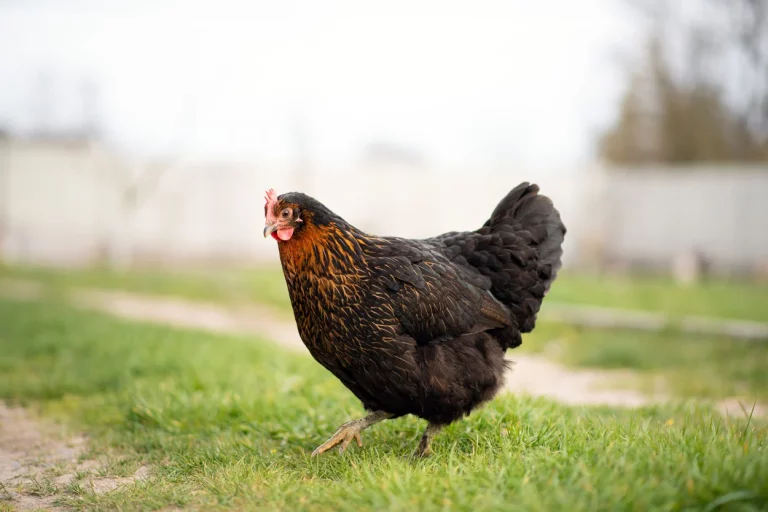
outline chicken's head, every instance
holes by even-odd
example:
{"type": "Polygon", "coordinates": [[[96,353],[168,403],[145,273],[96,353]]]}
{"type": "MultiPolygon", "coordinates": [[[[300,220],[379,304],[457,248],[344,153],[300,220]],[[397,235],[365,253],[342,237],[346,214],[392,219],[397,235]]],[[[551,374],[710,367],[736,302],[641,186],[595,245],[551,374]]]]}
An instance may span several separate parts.
{"type": "Polygon", "coordinates": [[[305,194],[298,192],[289,192],[279,196],[270,188],[266,193],[264,237],[271,235],[274,239],[280,242],[296,241],[300,239],[311,244],[315,244],[323,234],[327,235],[340,229],[344,229],[349,227],[344,220],[332,212],[320,202],[305,194]]]}
{"type": "Polygon", "coordinates": [[[290,240],[299,224],[303,222],[300,216],[300,211],[297,204],[289,204],[278,197],[273,189],[269,189],[266,193],[265,198],[265,218],[264,237],[271,235],[275,240],[282,241],[286,241],[290,240]]]}

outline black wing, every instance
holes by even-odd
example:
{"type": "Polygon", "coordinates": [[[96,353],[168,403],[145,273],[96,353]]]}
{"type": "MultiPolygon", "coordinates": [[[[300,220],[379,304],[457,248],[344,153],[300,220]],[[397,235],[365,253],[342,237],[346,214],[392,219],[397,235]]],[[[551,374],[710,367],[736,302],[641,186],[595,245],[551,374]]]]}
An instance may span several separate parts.
{"type": "Polygon", "coordinates": [[[432,343],[465,334],[508,327],[514,324],[509,311],[490,292],[492,281],[475,270],[468,270],[454,264],[437,248],[428,243],[403,239],[387,238],[376,240],[367,259],[374,278],[382,289],[382,293],[388,297],[404,333],[410,335],[420,344],[432,343]]]}
{"type": "Polygon", "coordinates": [[[428,343],[463,334],[491,330],[504,349],[521,344],[521,332],[529,332],[534,328],[537,315],[544,297],[561,266],[562,244],[566,230],[550,199],[538,194],[539,187],[524,182],[514,189],[497,205],[490,218],[479,230],[472,232],[453,232],[421,241],[392,238],[377,238],[370,247],[370,262],[375,278],[383,285],[403,329],[420,343],[428,343]]]}

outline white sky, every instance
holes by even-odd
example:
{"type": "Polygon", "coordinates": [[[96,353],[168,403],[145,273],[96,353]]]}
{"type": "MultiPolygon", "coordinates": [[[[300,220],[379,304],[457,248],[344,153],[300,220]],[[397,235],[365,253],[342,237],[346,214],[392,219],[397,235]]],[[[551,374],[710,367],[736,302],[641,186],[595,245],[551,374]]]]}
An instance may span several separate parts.
{"type": "Polygon", "coordinates": [[[366,143],[387,141],[420,148],[430,163],[453,166],[513,164],[567,167],[590,158],[595,134],[614,114],[622,83],[614,49],[638,36],[617,0],[403,1],[333,0],[100,1],[8,0],[0,4],[0,120],[23,129],[35,125],[42,109],[53,117],[51,124],[65,125],[78,119],[82,108],[80,82],[87,78],[98,85],[100,119],[110,141],[124,149],[146,153],[184,152],[204,157],[244,157],[266,162],[290,162],[294,154],[291,133],[291,117],[299,118],[306,128],[310,154],[314,162],[352,162],[366,143]],[[40,72],[50,77],[50,94],[41,94],[40,72]]]}

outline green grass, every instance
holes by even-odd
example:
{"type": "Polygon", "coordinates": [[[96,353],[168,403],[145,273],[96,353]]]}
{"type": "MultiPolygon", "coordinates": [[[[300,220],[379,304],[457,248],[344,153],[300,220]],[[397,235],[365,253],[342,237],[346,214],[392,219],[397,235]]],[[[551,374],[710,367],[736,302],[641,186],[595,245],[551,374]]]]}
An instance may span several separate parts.
{"type": "MultiPolygon", "coordinates": [[[[659,376],[664,382],[664,391],[686,396],[721,398],[736,396],[768,402],[768,351],[764,343],[743,341],[714,336],[694,336],[674,331],[655,333],[627,330],[586,329],[540,321],[535,331],[527,337],[523,350],[547,354],[568,365],[587,368],[632,369],[647,378],[642,385],[649,386],[659,384],[659,376]]],[[[167,271],[140,270],[117,272],[101,269],[59,270],[29,267],[0,267],[0,276],[34,279],[47,285],[53,291],[77,287],[109,288],[162,296],[173,295],[195,299],[226,302],[253,301],[269,304],[287,312],[290,305],[281,269],[270,268],[167,271]]],[[[661,278],[647,277],[589,277],[566,274],[558,279],[547,300],[627,308],[663,310],[676,315],[698,314],[761,320],[768,316],[768,286],[735,282],[717,282],[681,287],[661,278]]]]}
{"type": "MultiPolygon", "coordinates": [[[[679,395],[712,398],[740,397],[749,402],[768,403],[768,346],[767,342],[738,340],[717,336],[689,335],[675,331],[651,332],[634,330],[592,329],[540,322],[535,330],[525,338],[522,351],[539,353],[570,366],[616,370],[625,369],[634,371],[641,379],[640,385],[646,389],[679,395]]],[[[514,359],[514,352],[510,352],[508,356],[514,359]]],[[[628,383],[637,386],[637,382],[628,383]]]]}
{"type": "Polygon", "coordinates": [[[285,281],[280,269],[275,267],[246,269],[187,269],[183,270],[165,269],[146,269],[123,271],[115,271],[104,268],[82,268],[62,269],[22,266],[0,266],[0,277],[35,280],[42,283],[54,291],[60,291],[75,287],[115,289],[144,294],[167,296],[177,296],[197,300],[228,302],[256,301],[272,305],[287,311],[290,307],[285,281]]]}
{"type": "Polygon", "coordinates": [[[701,407],[654,407],[631,411],[563,407],[548,401],[506,395],[440,434],[433,447],[436,455],[422,462],[410,459],[424,422],[405,418],[373,427],[364,434],[365,448],[310,460],[307,454],[342,422],[363,412],[349,393],[312,359],[290,353],[257,339],[222,336],[125,322],[97,314],[76,311],[59,304],[0,302],[0,397],[25,404],[89,433],[93,452],[113,454],[106,474],[128,474],[143,463],[152,467],[150,480],[99,496],[80,484],[45,492],[56,492],[59,502],[80,509],[159,509],[171,506],[210,509],[309,510],[683,510],[760,510],[768,507],[768,442],[764,422],[722,418],[701,407]]]}
{"type": "Polygon", "coordinates": [[[714,280],[688,286],[676,284],[667,278],[644,276],[594,276],[565,273],[555,280],[547,300],[555,302],[664,312],[673,316],[697,315],[768,322],[768,284],[764,282],[757,282],[714,280]]]}
{"type": "MultiPolygon", "coordinates": [[[[720,398],[737,396],[766,402],[768,397],[768,351],[764,343],[746,342],[715,336],[693,336],[674,331],[651,333],[629,330],[584,329],[540,321],[534,333],[528,336],[522,350],[545,353],[568,365],[587,368],[632,369],[647,378],[643,385],[651,386],[663,379],[665,391],[682,395],[720,398]]],[[[257,301],[287,312],[290,306],[281,270],[274,268],[191,270],[178,271],[144,270],[117,272],[102,269],[59,270],[29,267],[0,267],[0,276],[33,279],[46,284],[50,292],[75,287],[109,288],[163,296],[172,295],[195,299],[225,302],[257,301]]],[[[681,287],[661,278],[647,277],[585,277],[566,273],[558,279],[548,300],[627,308],[664,310],[673,314],[701,314],[762,320],[768,313],[768,286],[735,282],[717,282],[681,287]]]]}
{"type": "MultiPolygon", "coordinates": [[[[698,315],[768,322],[768,284],[718,280],[689,286],[676,285],[668,279],[656,277],[622,276],[585,276],[566,272],[559,276],[552,289],[547,301],[665,312],[673,316],[698,315]]],[[[118,272],[98,268],[59,270],[31,267],[0,267],[0,276],[35,279],[54,287],[68,287],[77,286],[110,288],[150,294],[183,296],[187,298],[220,301],[257,301],[288,310],[290,304],[282,272],[277,266],[250,269],[168,270],[137,270],[118,272]]]]}

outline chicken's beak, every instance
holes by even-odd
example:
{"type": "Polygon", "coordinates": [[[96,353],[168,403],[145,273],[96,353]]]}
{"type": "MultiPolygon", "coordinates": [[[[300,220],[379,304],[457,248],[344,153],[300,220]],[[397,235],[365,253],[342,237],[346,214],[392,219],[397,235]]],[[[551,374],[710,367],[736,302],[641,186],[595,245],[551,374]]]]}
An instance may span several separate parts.
{"type": "Polygon", "coordinates": [[[277,230],[277,225],[275,224],[271,224],[267,223],[264,228],[264,229],[263,233],[265,238],[269,236],[272,233],[277,230]]]}

